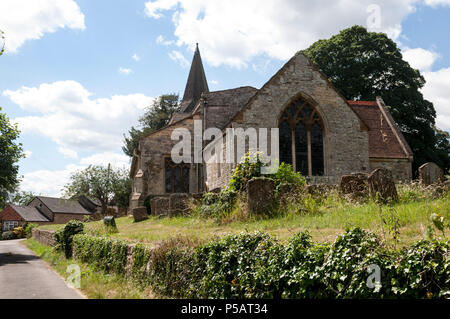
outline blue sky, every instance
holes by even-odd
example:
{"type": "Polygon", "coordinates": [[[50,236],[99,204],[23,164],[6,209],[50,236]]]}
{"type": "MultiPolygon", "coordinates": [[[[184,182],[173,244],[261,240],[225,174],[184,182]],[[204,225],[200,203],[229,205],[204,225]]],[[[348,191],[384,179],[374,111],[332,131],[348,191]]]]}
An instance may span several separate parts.
{"type": "Polygon", "coordinates": [[[249,85],[259,88],[298,50],[306,48],[316,40],[328,37],[351,25],[358,24],[366,26],[371,30],[387,32],[398,44],[410,64],[422,71],[428,83],[423,91],[424,95],[436,105],[438,126],[448,131],[450,127],[450,43],[447,33],[450,28],[450,0],[413,0],[383,1],[370,0],[268,1],[219,1],[135,0],[131,1],[79,0],[41,0],[38,6],[34,0],[1,0],[0,5],[0,29],[5,32],[7,52],[0,59],[0,105],[10,118],[17,122],[22,132],[20,140],[28,156],[20,162],[20,173],[23,177],[21,189],[49,195],[58,195],[71,173],[90,164],[112,164],[119,167],[127,167],[130,160],[121,152],[122,136],[131,125],[136,125],[138,118],[153,98],[165,93],[183,93],[195,43],[199,43],[210,91],[249,85]]]}

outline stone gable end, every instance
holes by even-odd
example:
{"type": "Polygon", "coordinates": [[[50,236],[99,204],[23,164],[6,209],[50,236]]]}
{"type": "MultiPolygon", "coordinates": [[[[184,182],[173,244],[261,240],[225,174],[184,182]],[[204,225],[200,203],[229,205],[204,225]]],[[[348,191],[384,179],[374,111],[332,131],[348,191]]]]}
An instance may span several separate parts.
{"type": "Polygon", "coordinates": [[[339,176],[355,172],[369,172],[369,157],[368,134],[367,128],[364,123],[351,108],[343,96],[339,94],[333,86],[309,59],[302,54],[297,54],[282,67],[259,91],[249,102],[231,121],[232,127],[277,128],[280,114],[291,102],[300,97],[310,102],[321,115],[324,125],[324,160],[325,176],[339,176]]]}

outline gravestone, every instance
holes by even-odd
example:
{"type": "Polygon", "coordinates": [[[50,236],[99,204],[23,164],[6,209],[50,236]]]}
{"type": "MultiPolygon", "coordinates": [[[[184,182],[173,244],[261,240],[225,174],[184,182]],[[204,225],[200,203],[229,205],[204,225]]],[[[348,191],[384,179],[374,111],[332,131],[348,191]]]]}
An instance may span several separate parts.
{"type": "Polygon", "coordinates": [[[428,162],[419,167],[418,172],[419,170],[419,179],[420,183],[426,186],[439,183],[443,181],[444,179],[443,171],[439,166],[432,162],[428,162]]]}
{"type": "Polygon", "coordinates": [[[138,207],[137,207],[132,210],[132,214],[135,222],[138,222],[144,220],[148,218],[147,209],[146,207],[142,206],[138,207]]]}
{"type": "Polygon", "coordinates": [[[250,212],[251,213],[260,214],[269,213],[273,205],[274,201],[274,180],[262,177],[250,179],[247,183],[247,206],[250,212]]]}
{"type": "Polygon", "coordinates": [[[369,190],[370,194],[373,199],[378,199],[384,202],[386,202],[389,198],[393,200],[398,200],[398,195],[391,171],[385,168],[378,168],[373,171],[368,177],[368,182],[369,190]]]}
{"type": "Polygon", "coordinates": [[[104,220],[104,224],[106,227],[117,228],[116,225],[115,219],[114,216],[105,216],[103,220],[104,220]]]}
{"type": "MultiPolygon", "coordinates": [[[[170,203],[169,198],[165,197],[158,197],[154,202],[154,215],[159,216],[167,216],[169,215],[170,207],[170,203]]],[[[153,208],[152,206],[152,210],[153,212],[153,208]]]]}
{"type": "Polygon", "coordinates": [[[346,175],[342,176],[339,183],[339,190],[341,194],[350,196],[353,199],[358,199],[364,197],[368,194],[368,184],[367,180],[368,178],[367,174],[361,173],[352,173],[354,174],[346,175]]]}
{"type": "Polygon", "coordinates": [[[184,215],[189,212],[189,200],[190,198],[188,194],[182,193],[175,193],[170,195],[169,200],[169,206],[170,208],[169,213],[169,217],[181,215],[184,215]]]}

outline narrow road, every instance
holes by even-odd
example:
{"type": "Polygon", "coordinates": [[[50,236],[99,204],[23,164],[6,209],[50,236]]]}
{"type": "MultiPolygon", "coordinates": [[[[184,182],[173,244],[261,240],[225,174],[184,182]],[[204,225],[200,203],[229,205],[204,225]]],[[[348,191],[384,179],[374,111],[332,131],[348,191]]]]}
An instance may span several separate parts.
{"type": "Polygon", "coordinates": [[[78,299],[83,298],[75,289],[69,288],[61,277],[48,267],[46,263],[37,256],[30,250],[20,243],[21,240],[10,240],[6,241],[0,241],[0,299],[78,299]]]}

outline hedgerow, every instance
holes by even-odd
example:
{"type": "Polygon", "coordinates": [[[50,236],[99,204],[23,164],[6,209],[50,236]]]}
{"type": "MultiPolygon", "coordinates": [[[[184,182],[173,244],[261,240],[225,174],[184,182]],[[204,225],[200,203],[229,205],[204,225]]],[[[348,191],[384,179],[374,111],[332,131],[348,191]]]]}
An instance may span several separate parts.
{"type": "MultiPolygon", "coordinates": [[[[150,286],[160,296],[182,298],[449,298],[450,294],[450,239],[422,240],[400,251],[385,247],[376,235],[355,227],[342,234],[332,243],[312,243],[310,234],[302,232],[294,235],[285,246],[266,234],[261,232],[232,235],[199,246],[189,240],[177,238],[166,241],[152,249],[141,244],[135,245],[132,263],[132,277],[141,284],[150,286]],[[380,276],[371,278],[378,268],[380,276]]],[[[74,256],[86,262],[96,265],[104,270],[124,274],[127,262],[127,243],[123,241],[77,234],[74,238],[74,256]]]]}

